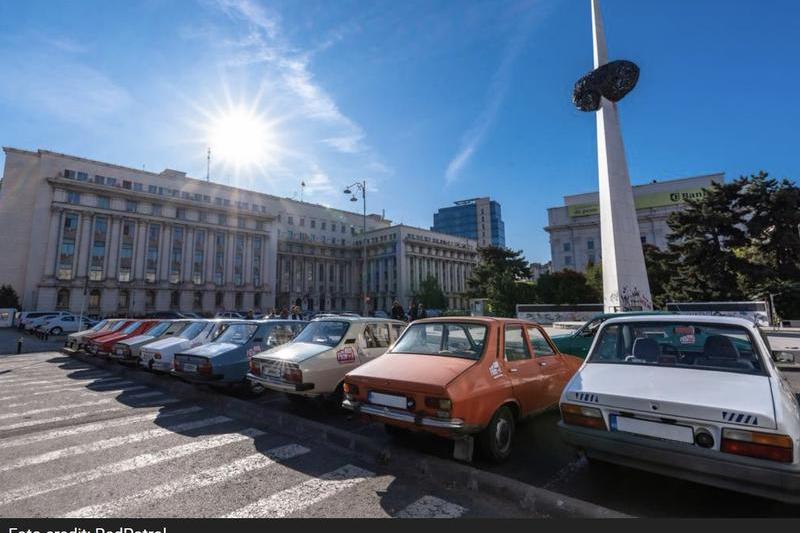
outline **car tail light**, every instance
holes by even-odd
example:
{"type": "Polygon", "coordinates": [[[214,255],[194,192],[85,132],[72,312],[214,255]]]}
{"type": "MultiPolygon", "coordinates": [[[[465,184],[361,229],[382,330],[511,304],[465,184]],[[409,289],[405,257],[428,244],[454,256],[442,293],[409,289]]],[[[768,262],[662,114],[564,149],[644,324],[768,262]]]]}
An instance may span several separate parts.
{"type": "Polygon", "coordinates": [[[722,438],[720,448],[723,452],[781,462],[791,463],[793,459],[793,442],[790,436],[764,433],[733,429],[723,429],[722,438]]]}
{"type": "Polygon", "coordinates": [[[302,372],[298,365],[285,365],[283,369],[282,375],[282,379],[287,382],[291,383],[295,383],[299,384],[302,383],[302,372]]]}
{"type": "Polygon", "coordinates": [[[583,426],[596,429],[607,430],[602,414],[600,410],[596,408],[566,403],[562,403],[561,408],[562,419],[566,424],[583,426]]]}
{"type": "Polygon", "coordinates": [[[198,373],[202,374],[211,375],[212,373],[212,366],[210,361],[209,360],[205,360],[199,364],[198,367],[198,373]]]}
{"type": "Polygon", "coordinates": [[[357,385],[352,384],[348,383],[344,383],[343,387],[343,391],[346,399],[353,400],[359,393],[359,389],[357,385]]]}
{"type": "Polygon", "coordinates": [[[259,362],[251,358],[249,362],[250,372],[254,375],[259,376],[261,375],[261,371],[259,362]]]}
{"type": "Polygon", "coordinates": [[[452,402],[449,398],[425,397],[425,403],[426,407],[437,410],[446,411],[450,411],[452,408],[452,402]]]}
{"type": "Polygon", "coordinates": [[[160,360],[162,356],[161,355],[159,352],[155,352],[153,357],[160,360]]]}

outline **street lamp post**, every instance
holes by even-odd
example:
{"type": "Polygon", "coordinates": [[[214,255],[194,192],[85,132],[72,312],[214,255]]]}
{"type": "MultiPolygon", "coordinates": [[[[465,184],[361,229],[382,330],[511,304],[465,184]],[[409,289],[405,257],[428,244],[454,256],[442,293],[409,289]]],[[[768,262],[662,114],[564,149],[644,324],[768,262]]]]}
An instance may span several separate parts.
{"type": "Polygon", "coordinates": [[[367,279],[366,275],[367,267],[366,223],[366,181],[364,180],[361,182],[356,182],[348,186],[343,192],[351,195],[350,202],[358,202],[353,189],[358,189],[361,191],[363,207],[362,230],[362,311],[362,316],[368,316],[367,293],[367,279]]]}

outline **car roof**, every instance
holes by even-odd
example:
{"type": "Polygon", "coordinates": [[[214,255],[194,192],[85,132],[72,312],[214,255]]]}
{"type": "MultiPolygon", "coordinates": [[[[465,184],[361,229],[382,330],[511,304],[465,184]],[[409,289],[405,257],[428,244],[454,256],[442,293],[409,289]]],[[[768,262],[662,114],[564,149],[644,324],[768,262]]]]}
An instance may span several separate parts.
{"type": "Polygon", "coordinates": [[[600,318],[604,318],[608,319],[617,317],[630,316],[660,316],[674,314],[667,311],[626,311],[624,312],[600,313],[593,316],[590,320],[594,320],[600,318]]]}
{"type": "Polygon", "coordinates": [[[677,314],[663,313],[665,314],[653,315],[625,316],[620,316],[607,320],[604,325],[617,323],[640,322],[700,322],[713,324],[734,325],[754,327],[753,321],[737,317],[725,316],[703,315],[677,314]]]}
{"type": "Polygon", "coordinates": [[[430,323],[453,322],[463,322],[468,321],[487,325],[492,324],[518,323],[539,324],[528,319],[504,317],[474,316],[451,316],[441,317],[433,317],[415,320],[413,323],[430,323]]]}
{"type": "Polygon", "coordinates": [[[405,322],[389,318],[375,317],[361,317],[334,315],[327,315],[315,317],[310,322],[325,321],[343,321],[355,323],[372,323],[377,321],[380,322],[393,323],[405,325],[405,322]]]}

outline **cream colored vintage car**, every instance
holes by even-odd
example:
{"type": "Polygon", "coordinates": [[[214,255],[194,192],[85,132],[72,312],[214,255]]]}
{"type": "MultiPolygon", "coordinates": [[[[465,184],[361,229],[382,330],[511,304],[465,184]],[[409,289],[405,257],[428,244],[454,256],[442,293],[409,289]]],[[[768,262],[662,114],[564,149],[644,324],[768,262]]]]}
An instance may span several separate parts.
{"type": "Polygon", "coordinates": [[[397,339],[406,326],[404,322],[389,319],[340,316],[327,316],[312,320],[292,342],[255,355],[250,362],[250,370],[247,377],[254,384],[260,384],[266,388],[287,393],[293,399],[304,397],[332,397],[338,400],[341,396],[344,376],[351,370],[384,354],[397,339]]]}

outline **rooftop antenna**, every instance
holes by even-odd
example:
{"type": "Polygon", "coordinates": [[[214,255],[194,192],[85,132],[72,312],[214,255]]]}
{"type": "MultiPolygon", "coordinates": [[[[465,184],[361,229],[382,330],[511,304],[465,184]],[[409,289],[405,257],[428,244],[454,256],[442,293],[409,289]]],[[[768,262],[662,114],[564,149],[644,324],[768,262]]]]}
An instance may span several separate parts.
{"type": "Polygon", "coordinates": [[[306,185],[304,181],[301,181],[300,201],[302,204],[303,200],[303,193],[306,185]]]}
{"type": "Polygon", "coordinates": [[[209,182],[210,180],[210,168],[211,152],[210,147],[208,147],[207,152],[207,172],[206,181],[209,182]]]}

